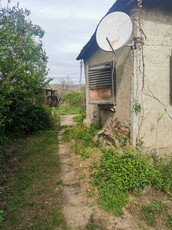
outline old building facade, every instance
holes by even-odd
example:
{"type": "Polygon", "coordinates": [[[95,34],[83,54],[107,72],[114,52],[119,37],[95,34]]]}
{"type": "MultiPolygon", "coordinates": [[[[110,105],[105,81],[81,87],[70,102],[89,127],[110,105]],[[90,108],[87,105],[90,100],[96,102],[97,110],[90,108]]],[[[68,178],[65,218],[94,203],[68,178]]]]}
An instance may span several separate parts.
{"type": "MultiPolygon", "coordinates": [[[[143,144],[145,149],[154,150],[160,154],[168,154],[172,153],[172,57],[172,1],[154,0],[149,1],[145,0],[140,1],[134,0],[117,0],[107,14],[118,11],[124,12],[130,16],[133,24],[133,33],[129,42],[135,41],[136,46],[134,50],[129,47],[121,47],[116,53],[104,51],[98,47],[96,40],[96,31],[89,41],[84,47],[77,58],[79,60],[84,59],[85,74],[87,89],[87,123],[91,123],[97,121],[101,121],[104,126],[109,118],[116,119],[129,129],[130,133],[130,142],[135,146],[139,143],[143,144]],[[111,68],[110,73],[112,77],[110,94],[107,93],[105,89],[97,89],[100,94],[99,98],[97,91],[92,90],[92,83],[90,80],[90,72],[94,68],[111,63],[111,68]]],[[[107,88],[106,84],[102,87],[107,88]]]]}

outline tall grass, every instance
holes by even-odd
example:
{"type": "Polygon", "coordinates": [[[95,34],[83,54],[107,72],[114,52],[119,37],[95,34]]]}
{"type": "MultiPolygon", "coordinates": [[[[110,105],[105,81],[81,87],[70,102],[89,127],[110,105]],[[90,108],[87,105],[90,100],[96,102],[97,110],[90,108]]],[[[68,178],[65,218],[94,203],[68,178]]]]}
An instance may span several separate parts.
{"type": "Polygon", "coordinates": [[[11,187],[3,193],[3,197],[7,205],[5,211],[5,220],[3,223],[2,229],[6,230],[9,229],[48,229],[52,230],[58,228],[63,229],[67,229],[67,227],[63,216],[61,204],[61,195],[59,171],[60,169],[58,155],[57,131],[46,131],[46,132],[35,135],[19,142],[15,143],[16,148],[15,152],[18,156],[20,160],[20,165],[17,171],[16,178],[12,187],[11,187]]]}

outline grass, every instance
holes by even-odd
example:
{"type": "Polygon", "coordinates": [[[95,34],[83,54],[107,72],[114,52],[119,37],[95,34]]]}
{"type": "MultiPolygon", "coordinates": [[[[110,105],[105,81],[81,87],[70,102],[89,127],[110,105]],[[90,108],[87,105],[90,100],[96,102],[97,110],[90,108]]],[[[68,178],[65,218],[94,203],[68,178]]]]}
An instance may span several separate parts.
{"type": "Polygon", "coordinates": [[[150,203],[151,204],[143,205],[142,204],[141,209],[140,216],[141,220],[145,221],[149,226],[155,227],[157,223],[156,221],[159,214],[162,214],[166,212],[167,208],[164,204],[163,202],[156,200],[155,200],[150,203]]]}
{"type": "Polygon", "coordinates": [[[92,154],[98,150],[95,149],[99,146],[99,142],[94,141],[94,137],[96,133],[98,128],[94,126],[91,126],[89,127],[85,125],[81,124],[79,125],[78,123],[78,125],[71,127],[66,128],[64,133],[63,134],[63,139],[67,141],[72,140],[73,144],[72,145],[73,152],[77,155],[78,155],[84,160],[85,160],[91,157],[92,154]]]}
{"type": "Polygon", "coordinates": [[[59,161],[57,153],[58,148],[57,141],[57,131],[48,131],[28,138],[19,142],[15,143],[15,153],[20,162],[18,170],[16,172],[15,179],[12,185],[3,192],[3,199],[6,204],[5,210],[1,211],[1,220],[3,217],[4,223],[3,221],[2,229],[6,230],[11,229],[32,229],[39,230],[44,229],[49,230],[53,230],[57,228],[64,229],[68,229],[64,219],[60,200],[61,198],[61,190],[58,182],[59,180],[59,161]]]}
{"type": "Polygon", "coordinates": [[[91,215],[90,219],[86,227],[86,230],[104,230],[105,228],[104,229],[104,224],[102,219],[94,220],[93,215],[91,215]]]}
{"type": "Polygon", "coordinates": [[[61,105],[61,106],[57,108],[60,115],[76,114],[82,114],[83,113],[83,109],[81,107],[73,106],[65,105],[61,105]]]}
{"type": "Polygon", "coordinates": [[[58,128],[60,125],[60,115],[77,115],[74,117],[74,121],[78,124],[82,124],[84,119],[85,119],[86,116],[85,111],[85,110],[78,106],[62,105],[60,105],[60,106],[56,108],[52,108],[52,112],[53,120],[54,125],[58,128]]]}
{"type": "Polygon", "coordinates": [[[124,207],[127,203],[129,199],[129,195],[127,192],[118,190],[119,189],[115,188],[113,187],[115,186],[109,184],[102,186],[101,185],[100,191],[100,195],[98,200],[98,204],[105,210],[114,214],[117,216],[121,216],[124,214],[123,209],[124,207]]]}
{"type": "Polygon", "coordinates": [[[167,228],[172,229],[172,215],[167,215],[166,219],[165,220],[165,224],[167,228]]]}

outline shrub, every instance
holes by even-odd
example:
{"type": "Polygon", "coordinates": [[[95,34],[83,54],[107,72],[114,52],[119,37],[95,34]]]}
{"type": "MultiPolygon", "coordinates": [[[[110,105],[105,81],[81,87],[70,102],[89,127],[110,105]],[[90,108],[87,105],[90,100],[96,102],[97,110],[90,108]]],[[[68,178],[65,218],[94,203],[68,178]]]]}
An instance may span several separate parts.
{"type": "Polygon", "coordinates": [[[79,92],[69,92],[64,95],[63,99],[68,105],[73,106],[77,106],[83,109],[85,109],[85,92],[83,91],[79,92]]]}
{"type": "Polygon", "coordinates": [[[36,105],[29,103],[28,103],[24,106],[26,107],[19,107],[15,108],[15,113],[14,112],[11,114],[14,114],[11,118],[9,115],[8,120],[8,122],[6,122],[6,129],[9,135],[10,134],[14,134],[18,136],[20,135],[27,134],[48,129],[52,127],[52,121],[51,112],[48,107],[47,107],[40,105],[36,105]]]}

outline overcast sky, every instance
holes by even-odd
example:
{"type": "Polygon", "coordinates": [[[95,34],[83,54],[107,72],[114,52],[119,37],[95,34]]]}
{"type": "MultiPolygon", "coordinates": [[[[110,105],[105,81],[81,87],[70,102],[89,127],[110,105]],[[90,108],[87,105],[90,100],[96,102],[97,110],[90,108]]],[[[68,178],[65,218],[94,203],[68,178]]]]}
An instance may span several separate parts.
{"type": "MultiPolygon", "coordinates": [[[[44,47],[49,58],[48,67],[50,69],[49,73],[49,77],[55,79],[50,83],[58,83],[67,77],[70,77],[73,82],[79,83],[80,75],[80,65],[79,61],[76,61],[76,58],[85,44],[86,44],[94,32],[97,25],[101,18],[104,16],[116,0],[17,0],[11,0],[10,6],[15,5],[18,1],[21,8],[26,8],[31,11],[30,17],[33,24],[39,25],[45,31],[45,35],[43,39],[44,47]]],[[[0,0],[2,5],[6,4],[7,0],[0,0]]]]}

